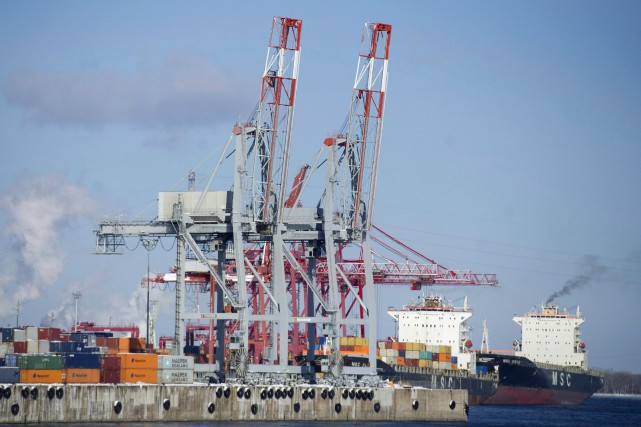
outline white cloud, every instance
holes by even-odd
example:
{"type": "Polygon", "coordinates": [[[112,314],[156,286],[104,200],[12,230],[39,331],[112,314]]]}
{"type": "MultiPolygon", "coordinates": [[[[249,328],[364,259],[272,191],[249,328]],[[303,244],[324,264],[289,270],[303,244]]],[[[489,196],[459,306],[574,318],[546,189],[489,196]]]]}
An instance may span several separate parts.
{"type": "Polygon", "coordinates": [[[248,113],[258,94],[250,90],[251,77],[244,77],[237,71],[222,68],[203,55],[187,51],[174,51],[158,64],[140,66],[132,72],[119,71],[107,69],[91,70],[50,71],[34,68],[24,69],[8,77],[3,86],[4,97],[12,104],[22,109],[27,120],[40,125],[52,124],[66,126],[92,127],[112,125],[129,125],[152,128],[175,128],[191,126],[209,126],[231,122],[248,113]]]}

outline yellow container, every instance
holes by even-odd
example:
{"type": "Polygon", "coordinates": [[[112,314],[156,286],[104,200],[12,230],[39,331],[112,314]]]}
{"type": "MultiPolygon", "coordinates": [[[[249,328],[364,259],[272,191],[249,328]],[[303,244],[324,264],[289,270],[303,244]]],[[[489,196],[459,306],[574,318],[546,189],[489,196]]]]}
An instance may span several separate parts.
{"type": "Polygon", "coordinates": [[[427,368],[428,366],[427,360],[423,359],[419,359],[418,362],[418,366],[421,368],[427,368]]]}
{"type": "Polygon", "coordinates": [[[356,345],[355,342],[355,337],[347,337],[347,346],[352,346],[356,345]]]}
{"type": "Polygon", "coordinates": [[[20,383],[62,383],[63,370],[26,370],[20,369],[20,383]]]}
{"type": "Polygon", "coordinates": [[[121,353],[129,353],[130,349],[130,339],[128,338],[118,338],[118,351],[121,353]]]}
{"type": "Polygon", "coordinates": [[[156,354],[134,353],[120,353],[121,363],[121,369],[157,369],[158,363],[158,359],[156,354]]]}
{"type": "Polygon", "coordinates": [[[157,369],[143,369],[130,368],[126,369],[121,369],[120,374],[120,383],[136,383],[140,382],[144,383],[157,384],[157,376],[158,374],[157,369]]]}
{"type": "Polygon", "coordinates": [[[340,337],[340,346],[347,346],[348,344],[348,340],[347,342],[348,338],[346,337],[340,337]]]}
{"type": "Polygon", "coordinates": [[[64,383],[75,384],[100,383],[100,369],[73,369],[69,368],[64,370],[64,383]]]}

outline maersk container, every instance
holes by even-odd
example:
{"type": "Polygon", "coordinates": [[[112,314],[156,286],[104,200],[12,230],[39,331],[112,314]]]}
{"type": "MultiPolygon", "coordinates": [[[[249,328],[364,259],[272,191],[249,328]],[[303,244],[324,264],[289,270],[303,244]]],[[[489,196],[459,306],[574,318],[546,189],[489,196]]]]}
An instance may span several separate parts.
{"type": "Polygon", "coordinates": [[[16,383],[20,382],[20,368],[14,367],[0,367],[0,383],[16,383]]]}
{"type": "Polygon", "coordinates": [[[18,355],[16,365],[22,369],[33,370],[61,370],[63,367],[63,357],[58,355],[46,355],[28,354],[18,355]]]}
{"type": "Polygon", "coordinates": [[[158,372],[158,384],[192,384],[194,381],[194,375],[193,370],[185,369],[180,369],[176,370],[172,369],[159,369],[158,372]]]}
{"type": "Polygon", "coordinates": [[[70,353],[64,356],[64,368],[89,369],[99,369],[101,366],[101,355],[97,353],[70,353]]]}
{"type": "Polygon", "coordinates": [[[162,355],[158,355],[158,369],[167,369],[176,370],[189,369],[193,370],[194,366],[194,358],[190,356],[182,356],[162,355]]]}

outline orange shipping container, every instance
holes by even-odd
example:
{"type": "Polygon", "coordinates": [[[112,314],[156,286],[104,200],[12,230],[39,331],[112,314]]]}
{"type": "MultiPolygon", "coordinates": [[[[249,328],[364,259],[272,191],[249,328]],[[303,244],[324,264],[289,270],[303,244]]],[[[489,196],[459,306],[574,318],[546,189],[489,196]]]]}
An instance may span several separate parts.
{"type": "Polygon", "coordinates": [[[444,353],[439,353],[438,356],[438,361],[441,362],[445,362],[447,359],[447,355],[444,353]]]}
{"type": "Polygon", "coordinates": [[[135,383],[139,382],[155,384],[157,383],[157,377],[158,373],[157,369],[121,369],[120,374],[120,383],[135,383]]]}
{"type": "Polygon", "coordinates": [[[402,366],[406,365],[405,364],[405,358],[403,357],[397,357],[396,360],[396,364],[402,366]]]}
{"type": "Polygon", "coordinates": [[[121,363],[121,368],[123,369],[127,368],[136,369],[157,369],[158,363],[157,354],[133,353],[120,353],[121,363]]]}
{"type": "Polygon", "coordinates": [[[401,343],[397,342],[392,342],[392,347],[390,348],[397,350],[399,350],[399,344],[401,343]]]}
{"type": "Polygon", "coordinates": [[[20,369],[20,383],[62,383],[63,370],[26,370],[20,369]]]}
{"type": "Polygon", "coordinates": [[[81,383],[85,384],[90,383],[100,383],[100,369],[65,369],[64,376],[64,382],[71,384],[77,384],[81,383]]]}

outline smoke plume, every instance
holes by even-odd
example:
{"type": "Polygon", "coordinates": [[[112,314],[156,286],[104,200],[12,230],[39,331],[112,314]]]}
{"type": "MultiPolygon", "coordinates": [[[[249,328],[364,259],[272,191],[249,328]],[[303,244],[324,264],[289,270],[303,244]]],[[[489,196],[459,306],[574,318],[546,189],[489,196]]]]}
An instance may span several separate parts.
{"type": "Polygon", "coordinates": [[[586,271],[579,275],[567,281],[565,285],[559,290],[550,295],[546,301],[545,305],[548,305],[555,301],[558,297],[569,295],[573,291],[588,285],[591,281],[600,277],[607,271],[606,267],[599,263],[598,257],[590,255],[585,257],[582,263],[585,267],[586,271]]]}
{"type": "Polygon", "coordinates": [[[95,204],[85,189],[67,183],[61,175],[43,175],[28,180],[0,198],[4,223],[2,233],[3,237],[4,253],[1,261],[3,274],[0,278],[0,313],[7,313],[13,311],[17,302],[23,303],[41,298],[44,291],[55,283],[60,276],[65,264],[66,253],[58,244],[63,230],[79,219],[89,214],[95,204]]]}

